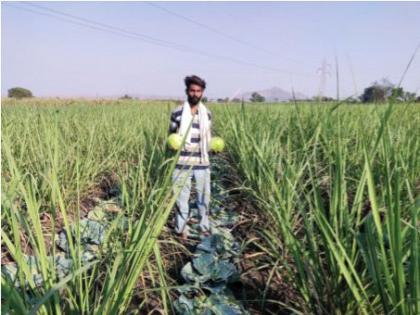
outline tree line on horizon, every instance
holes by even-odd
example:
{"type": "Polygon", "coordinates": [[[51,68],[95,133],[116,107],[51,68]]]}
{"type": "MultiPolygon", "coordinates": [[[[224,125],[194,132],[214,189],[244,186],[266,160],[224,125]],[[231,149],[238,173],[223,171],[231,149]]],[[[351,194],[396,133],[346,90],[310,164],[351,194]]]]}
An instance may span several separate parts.
{"type": "MultiPolygon", "coordinates": [[[[401,87],[397,86],[388,80],[383,78],[382,80],[373,82],[370,86],[366,87],[361,95],[357,97],[351,97],[347,98],[347,102],[352,103],[384,103],[391,97],[399,102],[420,102],[420,95],[418,96],[412,92],[406,91],[401,87]]],[[[253,103],[261,103],[266,101],[266,98],[257,92],[253,92],[248,100],[244,100],[237,97],[230,99],[228,97],[222,98],[217,98],[215,101],[219,103],[228,103],[226,102],[238,103],[245,101],[249,101],[253,103]]],[[[34,97],[34,96],[31,90],[21,87],[14,87],[8,90],[8,97],[17,99],[34,97]]],[[[295,99],[299,101],[310,102],[329,102],[336,101],[336,99],[328,96],[315,96],[311,98],[301,99],[295,99]]],[[[138,97],[133,97],[127,94],[125,94],[118,99],[123,100],[138,100],[138,97]]],[[[210,100],[206,97],[203,97],[203,102],[207,102],[210,100]]],[[[290,99],[291,102],[294,99],[290,99]]]]}

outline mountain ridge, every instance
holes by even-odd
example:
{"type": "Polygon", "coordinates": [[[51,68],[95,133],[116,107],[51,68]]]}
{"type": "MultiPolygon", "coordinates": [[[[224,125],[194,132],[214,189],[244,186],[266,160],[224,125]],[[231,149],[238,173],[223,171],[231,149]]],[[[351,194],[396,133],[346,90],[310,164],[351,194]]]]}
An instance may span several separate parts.
{"type": "Polygon", "coordinates": [[[252,93],[256,92],[261,95],[265,98],[265,101],[271,102],[282,101],[286,101],[293,100],[294,98],[299,100],[302,99],[307,99],[307,96],[302,93],[298,92],[295,92],[295,97],[293,97],[292,92],[289,92],[279,87],[273,86],[273,87],[265,89],[252,91],[253,92],[245,92],[240,94],[235,97],[240,98],[244,98],[244,100],[249,100],[251,97],[252,93]]]}

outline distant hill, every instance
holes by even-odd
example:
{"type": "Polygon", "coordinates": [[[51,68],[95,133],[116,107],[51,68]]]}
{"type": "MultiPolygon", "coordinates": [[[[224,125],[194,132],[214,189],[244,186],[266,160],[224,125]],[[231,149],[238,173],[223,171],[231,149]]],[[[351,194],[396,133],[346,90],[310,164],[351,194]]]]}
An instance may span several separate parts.
{"type": "MultiPolygon", "coordinates": [[[[248,92],[243,93],[236,96],[238,98],[244,98],[244,100],[249,100],[252,94],[252,93],[256,92],[263,96],[267,102],[277,102],[288,101],[293,99],[292,93],[282,89],[283,88],[276,87],[272,87],[267,89],[248,92]]],[[[295,98],[299,100],[300,99],[307,99],[307,96],[301,93],[297,92],[295,92],[295,98]]]]}

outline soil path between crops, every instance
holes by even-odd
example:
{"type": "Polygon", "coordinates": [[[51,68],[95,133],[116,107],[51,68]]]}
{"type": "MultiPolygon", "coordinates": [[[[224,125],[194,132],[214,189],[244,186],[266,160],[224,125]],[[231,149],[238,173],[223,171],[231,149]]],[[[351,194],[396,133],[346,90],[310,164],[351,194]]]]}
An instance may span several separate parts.
{"type": "MultiPolygon", "coordinates": [[[[236,219],[227,226],[230,234],[239,245],[239,255],[232,260],[239,274],[239,280],[228,284],[227,288],[232,292],[236,301],[246,310],[243,314],[284,314],[277,305],[273,305],[270,300],[280,301],[284,299],[284,292],[288,290],[287,285],[276,279],[277,275],[272,276],[270,267],[262,267],[266,262],[267,255],[257,244],[262,242],[257,230],[264,227],[268,222],[261,216],[261,212],[256,209],[250,197],[245,194],[243,189],[239,188],[241,181],[233,166],[233,162],[229,160],[229,156],[225,153],[213,157],[211,169],[212,179],[212,195],[210,221],[214,226],[215,214],[221,208],[234,214],[236,219]],[[217,185],[223,189],[224,196],[220,197],[217,185]],[[266,301],[262,304],[263,296],[266,301]]],[[[179,285],[185,284],[181,271],[184,266],[194,258],[194,254],[185,258],[183,266],[178,266],[177,279],[179,285]]],[[[179,240],[193,253],[199,241],[192,239],[186,241],[179,240]]],[[[194,200],[194,190],[190,200],[194,200]]]]}
{"type": "Polygon", "coordinates": [[[215,178],[228,192],[228,196],[226,200],[226,207],[230,208],[238,216],[237,221],[231,228],[231,232],[234,237],[241,245],[241,252],[239,258],[236,263],[240,277],[239,281],[231,285],[230,288],[234,293],[237,300],[241,301],[247,311],[254,315],[267,314],[290,314],[278,302],[285,302],[296,299],[290,284],[286,279],[287,278],[283,272],[277,271],[282,269],[282,263],[280,262],[277,270],[273,273],[273,267],[267,253],[260,248],[269,248],[260,233],[270,229],[270,219],[265,216],[262,210],[258,208],[253,196],[247,193],[248,190],[243,186],[243,181],[240,177],[237,170],[235,161],[231,160],[227,152],[217,156],[212,167],[215,169],[214,174],[219,177],[215,178]]]}
{"type": "Polygon", "coordinates": [[[220,156],[212,156],[210,218],[210,224],[211,234],[207,236],[200,235],[198,225],[199,217],[196,202],[196,197],[194,184],[190,198],[190,217],[196,219],[194,224],[189,223],[189,230],[192,232],[188,241],[182,240],[189,248],[191,254],[179,272],[179,285],[185,284],[187,288],[178,290],[179,294],[173,303],[177,314],[190,314],[212,309],[212,313],[249,314],[240,302],[236,299],[229,286],[230,282],[238,282],[240,274],[237,266],[240,258],[240,243],[234,238],[232,231],[238,223],[240,218],[235,206],[229,196],[228,186],[224,183],[226,173],[225,162],[220,156]]]}

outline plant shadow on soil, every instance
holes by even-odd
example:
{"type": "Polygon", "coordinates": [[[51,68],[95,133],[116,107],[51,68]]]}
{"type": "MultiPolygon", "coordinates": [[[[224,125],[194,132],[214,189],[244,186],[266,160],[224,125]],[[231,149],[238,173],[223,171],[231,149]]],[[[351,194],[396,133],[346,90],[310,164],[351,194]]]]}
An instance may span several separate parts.
{"type": "MultiPolygon", "coordinates": [[[[251,314],[289,314],[289,312],[277,304],[269,301],[285,301],[293,299],[293,293],[284,278],[273,276],[267,288],[266,287],[270,274],[271,268],[260,269],[268,263],[266,254],[261,252],[255,242],[251,242],[245,246],[242,246],[241,255],[236,266],[241,275],[239,281],[228,285],[237,300],[241,302],[251,314]],[[262,298],[265,294],[266,303],[262,304],[262,298]]],[[[263,229],[267,221],[240,190],[233,189],[237,180],[232,171],[218,172],[222,175],[217,180],[228,190],[227,203],[229,207],[239,215],[239,222],[230,228],[235,239],[241,244],[255,238],[257,242],[264,242],[258,236],[257,231],[263,229]]],[[[191,259],[191,255],[199,241],[194,239],[182,240],[174,234],[174,221],[175,211],[172,211],[167,223],[159,238],[159,244],[165,270],[168,285],[179,285],[184,283],[181,274],[182,267],[191,259]]],[[[160,291],[143,292],[148,289],[159,287],[158,271],[153,268],[149,270],[145,270],[138,282],[131,304],[133,309],[137,309],[140,304],[144,312],[148,314],[162,314],[163,308],[160,291]]],[[[99,175],[97,184],[91,187],[80,200],[80,218],[87,217],[88,213],[94,209],[99,200],[109,200],[119,196],[120,190],[118,180],[114,174],[109,173],[99,175]]],[[[195,186],[193,183],[190,199],[190,209],[196,208],[195,199],[196,195],[195,186]]],[[[177,290],[170,290],[171,301],[175,301],[178,295],[177,290]]],[[[6,263],[9,256],[2,248],[2,258],[7,258],[1,263],[6,263]]],[[[60,230],[64,227],[57,219],[56,229],[60,230]]],[[[151,256],[150,266],[155,266],[155,257],[151,256]]],[[[44,227],[48,229],[48,217],[46,217],[44,227]]],[[[27,253],[32,253],[28,242],[27,253]]],[[[195,219],[200,219],[195,215],[195,219]]]]}
{"type": "MultiPolygon", "coordinates": [[[[259,246],[267,247],[257,232],[266,229],[269,222],[242,191],[236,188],[239,181],[233,170],[227,170],[230,164],[227,156],[223,156],[224,163],[218,163],[224,165],[222,171],[212,173],[212,181],[217,174],[221,175],[217,179],[224,188],[228,190],[227,206],[239,215],[239,220],[235,225],[230,227],[233,236],[241,245],[241,254],[236,264],[238,270],[241,276],[239,281],[228,285],[237,300],[241,302],[250,314],[291,314],[290,310],[282,306],[278,302],[286,304],[290,301],[296,301],[296,297],[284,271],[280,263],[272,276],[270,276],[273,267],[266,253],[262,252],[259,246]],[[251,239],[255,239],[251,242],[247,242],[251,239]]],[[[161,247],[162,255],[169,258],[166,262],[166,272],[178,285],[184,283],[181,274],[181,269],[190,259],[188,252],[193,252],[197,244],[197,240],[183,240],[175,237],[180,244],[186,248],[185,252],[176,251],[173,255],[169,252],[170,247],[161,247]]],[[[174,237],[174,220],[176,208],[175,206],[160,239],[174,237]]],[[[190,199],[190,209],[195,208],[195,188],[193,183],[190,199]]],[[[177,299],[177,293],[173,292],[173,300],[177,299]]]]}

